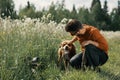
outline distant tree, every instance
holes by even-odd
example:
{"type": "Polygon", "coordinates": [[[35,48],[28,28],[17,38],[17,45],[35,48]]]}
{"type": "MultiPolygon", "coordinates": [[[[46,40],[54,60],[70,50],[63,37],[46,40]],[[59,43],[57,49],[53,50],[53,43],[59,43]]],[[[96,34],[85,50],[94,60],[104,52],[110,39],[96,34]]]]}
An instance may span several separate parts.
{"type": "Polygon", "coordinates": [[[118,9],[116,8],[115,7],[112,11],[110,17],[111,15],[111,23],[110,30],[116,31],[120,30],[120,16],[118,12],[118,9]]]}
{"type": "Polygon", "coordinates": [[[92,10],[94,6],[99,0],[93,0],[91,6],[90,10],[91,9],[92,10]]]}
{"type": "Polygon", "coordinates": [[[89,10],[83,7],[79,9],[78,12],[78,16],[77,16],[80,21],[85,24],[92,24],[92,20],[89,18],[91,18],[89,10]]]}
{"type": "Polygon", "coordinates": [[[92,6],[91,6],[91,20],[93,20],[93,23],[92,24],[99,28],[100,30],[101,26],[103,25],[101,24],[103,20],[103,17],[102,17],[103,16],[103,11],[101,7],[101,3],[100,3],[100,0],[93,0],[94,3],[94,5],[92,4],[92,6]],[[94,1],[96,1],[94,2],[94,1]],[[96,2],[96,3],[95,3],[96,2]]]}
{"type": "Polygon", "coordinates": [[[109,15],[108,12],[107,0],[105,0],[104,3],[104,5],[102,11],[102,17],[103,21],[101,23],[101,29],[104,30],[109,30],[111,24],[111,20],[109,15]]]}
{"type": "Polygon", "coordinates": [[[120,0],[118,0],[118,13],[120,16],[120,0]]]}
{"type": "Polygon", "coordinates": [[[54,17],[53,16],[54,21],[58,22],[62,22],[60,21],[64,18],[68,18],[70,13],[69,10],[65,9],[65,0],[61,0],[63,1],[60,3],[58,2],[55,4],[52,3],[49,9],[49,11],[54,17]]]}
{"type": "Polygon", "coordinates": [[[9,15],[12,19],[17,17],[16,12],[14,9],[14,4],[12,0],[0,0],[0,15],[2,18],[9,17],[9,15]]]}
{"type": "Polygon", "coordinates": [[[119,11],[120,7],[120,0],[118,0],[118,8],[114,8],[110,14],[111,21],[110,30],[116,31],[120,30],[120,15],[119,11]]]}
{"type": "Polygon", "coordinates": [[[71,13],[71,18],[74,19],[78,19],[77,12],[75,5],[73,3],[73,7],[71,13]]]}
{"type": "Polygon", "coordinates": [[[31,6],[29,0],[27,3],[27,7],[29,10],[30,6],[31,6]]]}
{"type": "Polygon", "coordinates": [[[56,5],[56,16],[57,22],[59,22],[65,17],[64,13],[65,7],[65,0],[61,0],[63,1],[60,3],[58,2],[56,5]]]}
{"type": "Polygon", "coordinates": [[[52,2],[49,8],[48,13],[51,13],[53,16],[53,18],[52,18],[55,22],[56,18],[56,5],[52,2]]]}
{"type": "Polygon", "coordinates": [[[34,17],[37,18],[41,18],[43,15],[43,11],[36,11],[34,17]]]}
{"type": "Polygon", "coordinates": [[[27,5],[25,8],[20,9],[19,14],[20,18],[23,18],[24,16],[28,17],[35,18],[36,14],[35,13],[35,6],[34,5],[29,3],[29,2],[28,0],[27,5]]]}
{"type": "Polygon", "coordinates": [[[106,13],[108,12],[107,0],[104,1],[103,11],[106,13]]]}

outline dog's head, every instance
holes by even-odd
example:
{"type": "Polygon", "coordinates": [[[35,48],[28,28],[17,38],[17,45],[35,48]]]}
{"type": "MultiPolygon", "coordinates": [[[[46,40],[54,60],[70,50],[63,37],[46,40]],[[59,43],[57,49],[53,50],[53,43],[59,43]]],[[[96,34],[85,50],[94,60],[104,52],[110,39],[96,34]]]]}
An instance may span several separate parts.
{"type": "Polygon", "coordinates": [[[68,41],[63,41],[62,43],[61,41],[60,47],[58,53],[60,55],[65,59],[68,60],[76,54],[76,52],[74,44],[68,44],[68,41]]]}

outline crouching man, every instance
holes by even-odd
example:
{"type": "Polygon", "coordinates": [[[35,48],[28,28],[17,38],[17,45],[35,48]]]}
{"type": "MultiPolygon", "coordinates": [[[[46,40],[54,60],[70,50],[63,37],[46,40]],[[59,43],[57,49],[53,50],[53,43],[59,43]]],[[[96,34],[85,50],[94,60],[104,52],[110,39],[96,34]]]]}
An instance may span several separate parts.
{"type": "Polygon", "coordinates": [[[91,66],[95,68],[104,64],[105,64],[108,59],[108,44],[106,40],[103,36],[104,35],[101,35],[98,29],[92,26],[84,24],[81,24],[81,22],[77,20],[74,19],[72,20],[66,24],[65,28],[66,32],[68,32],[74,37],[70,40],[69,41],[70,44],[76,42],[74,41],[79,41],[79,42],[81,46],[82,52],[79,54],[77,54],[71,58],[70,62],[71,66],[77,69],[80,69],[81,68],[83,63],[87,66],[88,66],[92,67],[91,66]]]}

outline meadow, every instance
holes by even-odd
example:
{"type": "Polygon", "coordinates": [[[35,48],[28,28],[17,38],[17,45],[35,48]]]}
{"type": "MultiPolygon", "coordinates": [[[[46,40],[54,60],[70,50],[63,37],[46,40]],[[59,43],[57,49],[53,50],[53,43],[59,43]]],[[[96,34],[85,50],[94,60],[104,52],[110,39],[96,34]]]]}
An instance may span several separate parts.
{"type": "MultiPolygon", "coordinates": [[[[85,72],[80,70],[76,70],[71,68],[69,72],[62,71],[56,66],[57,62],[57,51],[59,47],[60,42],[67,39],[71,39],[72,38],[69,33],[65,32],[64,27],[65,23],[63,22],[66,20],[61,21],[61,23],[57,24],[56,22],[48,20],[49,19],[43,18],[42,20],[38,19],[33,19],[27,18],[20,20],[12,20],[8,18],[4,19],[1,19],[0,17],[0,80],[120,80],[120,58],[119,60],[120,54],[120,31],[112,32],[114,31],[101,31],[101,34],[103,34],[107,40],[109,45],[109,51],[108,56],[109,54],[109,59],[107,63],[105,65],[101,66],[101,72],[99,73],[96,72],[91,70],[86,70],[85,72]],[[38,56],[39,57],[40,57],[41,68],[35,71],[37,72],[33,73],[32,73],[28,66],[24,61],[25,58],[29,56],[32,57],[38,56]]],[[[80,50],[80,47],[78,43],[76,41],[75,45],[77,48],[77,52],[81,51],[80,50]]]]}

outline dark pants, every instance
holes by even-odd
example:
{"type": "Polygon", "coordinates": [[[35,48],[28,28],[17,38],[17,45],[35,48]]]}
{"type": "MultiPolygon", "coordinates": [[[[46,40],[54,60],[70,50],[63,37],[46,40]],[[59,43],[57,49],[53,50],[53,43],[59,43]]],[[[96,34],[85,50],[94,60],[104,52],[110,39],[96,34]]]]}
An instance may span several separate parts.
{"type": "MultiPolygon", "coordinates": [[[[108,57],[108,55],[103,51],[93,45],[89,44],[90,45],[85,46],[85,52],[86,62],[86,66],[94,66],[94,67],[102,65],[107,61],[108,57]]],[[[75,68],[77,68],[75,69],[81,68],[82,58],[82,53],[78,54],[77,54],[70,59],[70,65],[75,68]]]]}

